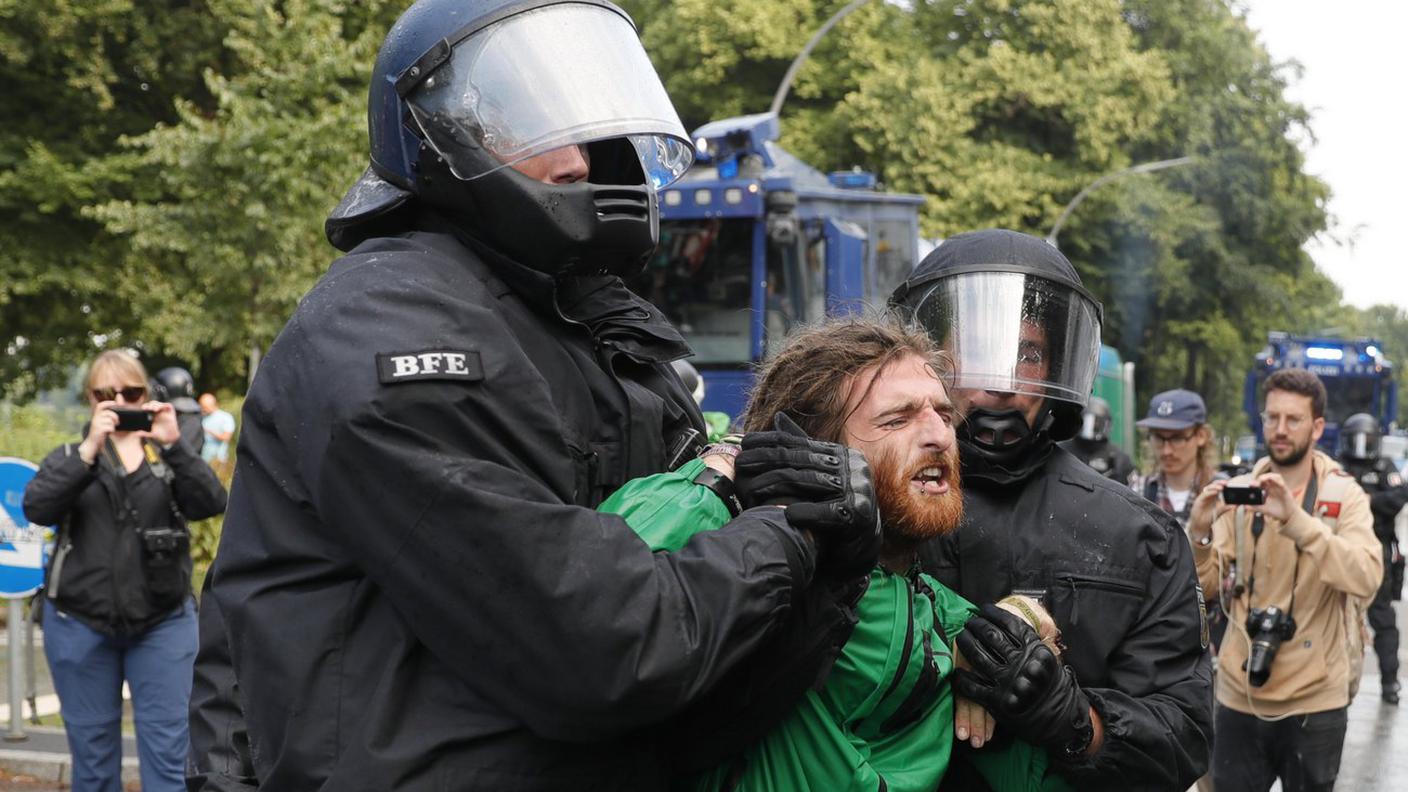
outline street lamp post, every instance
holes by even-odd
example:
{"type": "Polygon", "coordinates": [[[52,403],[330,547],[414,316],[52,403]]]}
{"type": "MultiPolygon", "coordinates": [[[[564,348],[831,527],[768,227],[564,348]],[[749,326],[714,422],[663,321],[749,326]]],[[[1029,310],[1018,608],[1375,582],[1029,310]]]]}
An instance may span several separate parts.
{"type": "Polygon", "coordinates": [[[870,0],[853,0],[827,20],[812,36],[800,52],[789,66],[774,96],[769,112],[776,116],[787,97],[796,74],[820,40],[838,23],[847,16],[866,4],[870,0]]]}
{"type": "Polygon", "coordinates": [[[1058,235],[1067,218],[1075,208],[1084,200],[1087,195],[1106,183],[1129,175],[1152,172],[1190,164],[1196,160],[1191,155],[1177,158],[1144,163],[1126,168],[1103,175],[1082,189],[1063,209],[1046,238],[1048,243],[1057,248],[1058,235]]]}

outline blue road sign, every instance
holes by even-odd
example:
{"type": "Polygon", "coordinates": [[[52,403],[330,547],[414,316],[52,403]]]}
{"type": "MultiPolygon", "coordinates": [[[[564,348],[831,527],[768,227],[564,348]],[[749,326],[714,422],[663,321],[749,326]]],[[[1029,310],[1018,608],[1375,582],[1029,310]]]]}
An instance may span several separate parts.
{"type": "Polygon", "coordinates": [[[37,466],[25,460],[0,456],[0,550],[0,598],[12,599],[30,596],[42,586],[49,544],[54,534],[52,528],[33,524],[24,514],[22,506],[24,489],[37,472],[37,466]]]}

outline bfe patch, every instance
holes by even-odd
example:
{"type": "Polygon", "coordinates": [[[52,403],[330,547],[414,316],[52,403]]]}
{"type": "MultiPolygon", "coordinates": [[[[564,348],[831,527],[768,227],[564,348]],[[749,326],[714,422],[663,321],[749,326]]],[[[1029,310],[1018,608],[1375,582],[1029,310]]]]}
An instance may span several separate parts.
{"type": "Polygon", "coordinates": [[[419,351],[392,353],[377,353],[376,360],[379,381],[383,384],[393,384],[410,381],[427,380],[445,380],[478,381],[485,379],[480,353],[470,350],[426,350],[419,351]]]}

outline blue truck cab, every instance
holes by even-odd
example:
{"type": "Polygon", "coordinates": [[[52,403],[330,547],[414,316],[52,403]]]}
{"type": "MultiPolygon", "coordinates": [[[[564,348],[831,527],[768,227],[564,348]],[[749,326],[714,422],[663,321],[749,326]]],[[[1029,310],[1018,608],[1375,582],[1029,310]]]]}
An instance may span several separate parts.
{"type": "Polygon", "coordinates": [[[1318,447],[1331,456],[1338,456],[1338,427],[1346,418],[1357,413],[1372,414],[1386,431],[1396,419],[1398,409],[1396,384],[1393,377],[1393,365],[1383,354],[1383,345],[1379,340],[1367,338],[1351,339],[1291,335],[1283,332],[1271,332],[1266,347],[1258,354],[1254,367],[1246,377],[1244,391],[1244,410],[1256,440],[1257,456],[1265,455],[1265,441],[1261,416],[1263,382],[1274,371],[1285,368],[1302,368],[1317,374],[1327,389],[1326,426],[1318,447]]]}
{"type": "Polygon", "coordinates": [[[660,194],[661,243],[644,272],[629,282],[632,289],[661,308],[696,351],[691,360],[706,381],[703,409],[739,416],[753,381],[753,368],[793,327],[835,313],[881,306],[917,263],[919,239],[918,216],[923,196],[878,192],[874,175],[858,171],[823,174],[780,147],[777,116],[767,113],[710,122],[693,133],[699,159],[691,171],[660,194]]]}

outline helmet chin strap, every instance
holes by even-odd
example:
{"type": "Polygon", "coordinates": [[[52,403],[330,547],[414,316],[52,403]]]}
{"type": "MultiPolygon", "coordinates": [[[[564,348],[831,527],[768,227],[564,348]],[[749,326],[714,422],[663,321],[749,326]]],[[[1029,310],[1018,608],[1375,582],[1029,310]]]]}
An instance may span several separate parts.
{"type": "Polygon", "coordinates": [[[1049,431],[1056,418],[1048,405],[1038,416],[1036,427],[1029,425],[1023,413],[1016,409],[996,410],[982,407],[972,409],[960,425],[958,435],[961,446],[964,476],[983,478],[1002,483],[1023,479],[1044,462],[1052,444],[1049,431]]]}

